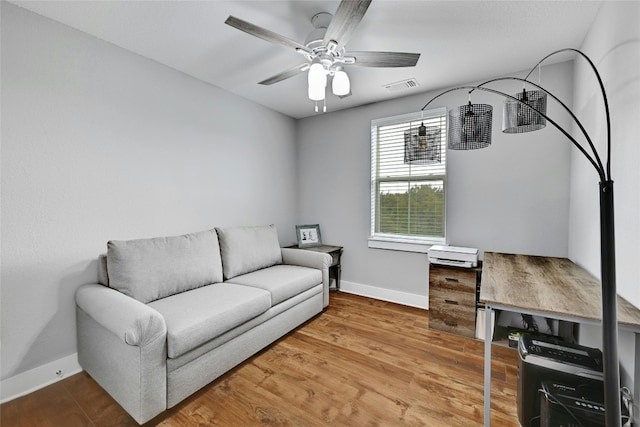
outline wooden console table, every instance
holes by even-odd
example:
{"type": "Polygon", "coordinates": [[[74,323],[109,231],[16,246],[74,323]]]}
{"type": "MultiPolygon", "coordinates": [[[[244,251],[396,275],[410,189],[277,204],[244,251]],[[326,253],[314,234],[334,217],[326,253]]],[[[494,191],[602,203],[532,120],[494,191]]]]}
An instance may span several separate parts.
{"type": "MultiPolygon", "coordinates": [[[[566,258],[546,257],[485,252],[479,300],[486,308],[486,319],[491,319],[491,310],[502,310],[547,317],[579,323],[601,325],[601,283],[585,270],[566,258]]],[[[618,295],[618,323],[621,330],[630,330],[636,334],[636,349],[640,340],[640,310],[618,295]]],[[[491,339],[485,339],[484,392],[484,426],[490,426],[491,372],[491,339]]],[[[492,337],[491,321],[486,320],[485,325],[485,337],[492,337]]],[[[635,384],[635,394],[637,397],[640,384],[635,384]]],[[[636,354],[636,360],[640,355],[636,354]]]]}

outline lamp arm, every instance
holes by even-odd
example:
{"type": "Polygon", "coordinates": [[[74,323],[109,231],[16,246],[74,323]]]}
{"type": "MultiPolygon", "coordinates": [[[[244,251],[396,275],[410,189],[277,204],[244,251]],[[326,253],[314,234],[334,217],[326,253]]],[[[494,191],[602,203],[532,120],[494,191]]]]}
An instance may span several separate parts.
{"type": "Polygon", "coordinates": [[[565,48],[552,52],[539,61],[530,71],[525,78],[525,81],[540,64],[550,57],[556,54],[569,51],[577,53],[587,61],[591,67],[598,81],[602,95],[604,104],[607,127],[607,155],[606,176],[609,181],[611,178],[610,162],[611,156],[611,130],[608,100],[602,79],[594,63],[586,54],[579,50],[574,48],[565,48]]]}
{"type": "Polygon", "coordinates": [[[480,86],[460,86],[445,91],[437,95],[427,102],[422,109],[423,110],[436,99],[450,92],[463,89],[472,90],[480,90],[500,95],[515,101],[528,107],[543,117],[552,124],[569,139],[576,148],[586,157],[596,170],[602,182],[606,180],[604,171],[584,148],[565,130],[557,123],[546,115],[535,108],[512,96],[500,91],[493,89],[480,86]]]}
{"type": "MultiPolygon", "coordinates": [[[[607,427],[620,426],[621,414],[619,389],[620,383],[618,349],[617,297],[615,272],[615,242],[613,184],[610,171],[611,145],[611,129],[608,103],[603,83],[599,74],[592,61],[583,53],[575,49],[564,49],[550,54],[541,61],[556,53],[569,50],[577,52],[589,62],[599,82],[604,102],[607,124],[607,156],[606,171],[603,167],[597,152],[591,143],[589,138],[578,120],[574,118],[585,134],[598,161],[597,163],[576,140],[554,121],[536,109],[514,97],[494,89],[478,86],[462,86],[447,90],[432,98],[422,109],[423,110],[436,99],[450,92],[463,89],[473,90],[478,89],[500,95],[525,105],[542,116],[562,132],[591,163],[599,174],[600,180],[600,231],[601,265],[602,309],[602,334],[605,413],[605,419],[607,427]]],[[[485,395],[485,423],[489,423],[489,401],[485,395]]],[[[485,376],[485,388],[488,383],[485,376]]]]}
{"type": "MultiPolygon", "coordinates": [[[[585,137],[593,153],[594,159],[597,163],[599,172],[605,170],[598,153],[592,141],[584,127],[579,120],[566,104],[565,104],[555,95],[543,87],[535,83],[530,81],[525,77],[524,79],[510,76],[508,77],[504,77],[492,79],[484,82],[478,85],[478,88],[493,82],[507,80],[512,80],[521,81],[529,84],[541,90],[550,96],[566,110],[573,119],[580,129],[585,137]]],[[[474,91],[476,89],[471,89],[470,93],[474,91]]],[[[533,107],[529,106],[531,109],[535,109],[533,107]]],[[[600,177],[604,179],[601,173],[600,177]]]]}

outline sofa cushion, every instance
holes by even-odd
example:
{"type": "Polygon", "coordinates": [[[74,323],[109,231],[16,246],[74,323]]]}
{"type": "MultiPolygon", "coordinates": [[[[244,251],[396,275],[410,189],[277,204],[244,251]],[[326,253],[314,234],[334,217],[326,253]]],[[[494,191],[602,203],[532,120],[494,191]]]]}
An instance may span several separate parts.
{"type": "Polygon", "coordinates": [[[107,265],[109,286],[144,303],[213,283],[222,281],[222,267],[216,230],[208,230],[200,232],[177,236],[121,241],[108,241],[107,265]]]}
{"type": "Polygon", "coordinates": [[[219,237],[223,268],[224,278],[229,279],[236,276],[281,263],[282,259],[280,247],[275,226],[268,226],[216,228],[219,237]]]}
{"type": "Polygon", "coordinates": [[[107,267],[107,254],[101,254],[98,258],[98,283],[105,286],[109,286],[109,281],[107,267]]]}
{"type": "Polygon", "coordinates": [[[232,278],[227,283],[232,283],[259,288],[268,291],[271,295],[271,305],[274,306],[290,298],[316,286],[322,282],[322,271],[317,269],[291,265],[277,265],[263,269],[232,278]]]}
{"type": "Polygon", "coordinates": [[[230,283],[216,283],[155,301],[149,304],[164,317],[167,328],[167,349],[169,358],[176,358],[189,351],[263,313],[270,308],[270,293],[264,290],[230,283]]]}

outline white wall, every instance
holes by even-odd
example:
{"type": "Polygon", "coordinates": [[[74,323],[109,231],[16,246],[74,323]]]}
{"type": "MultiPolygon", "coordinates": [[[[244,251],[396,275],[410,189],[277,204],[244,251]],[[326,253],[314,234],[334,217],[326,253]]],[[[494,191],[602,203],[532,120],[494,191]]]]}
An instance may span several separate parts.
{"type": "MultiPolygon", "coordinates": [[[[146,59],[2,1],[2,94],[1,225],[2,249],[1,303],[2,345],[0,378],[4,379],[75,353],[75,322],[73,293],[80,284],[96,280],[95,256],[105,250],[105,241],[184,233],[220,225],[276,223],[283,243],[293,242],[294,223],[321,223],[324,242],[344,245],[343,280],[353,288],[359,285],[404,297],[402,302],[425,306],[427,295],[427,265],[425,255],[368,248],[370,191],[369,150],[371,120],[419,110],[437,91],[305,119],[297,122],[146,59]]],[[[540,132],[515,136],[500,134],[501,98],[476,92],[472,100],[494,104],[493,147],[475,152],[449,152],[448,243],[486,250],[569,257],[599,276],[597,189],[597,178],[588,165],[551,126],[540,132]]],[[[639,146],[640,88],[640,2],[605,2],[583,46],[603,74],[612,106],[619,293],[640,307],[640,190],[639,146]]],[[[599,94],[590,73],[579,60],[574,74],[572,62],[543,67],[543,84],[565,100],[574,99],[575,110],[599,142],[603,131],[599,94]]],[[[623,345],[621,353],[625,378],[634,378],[632,345],[623,345]]],[[[432,107],[463,105],[467,94],[459,92],[437,100],[432,107]]],[[[516,92],[521,88],[516,84],[501,83],[491,87],[516,92]]],[[[550,115],[560,115],[552,102],[550,115]]],[[[632,336],[621,334],[621,342],[632,336]]]]}
{"type": "MultiPolygon", "coordinates": [[[[609,101],[612,130],[612,148],[611,171],[614,182],[616,242],[616,269],[618,293],[636,306],[640,307],[640,77],[640,2],[604,2],[584,42],[581,50],[591,58],[601,74],[609,101]]],[[[569,257],[600,278],[599,206],[598,178],[593,168],[575,151],[572,155],[571,174],[569,244],[569,257]]],[[[575,66],[575,111],[601,152],[606,149],[606,130],[602,96],[594,75],[586,61],[578,59],[575,66]]],[[[621,363],[621,377],[624,384],[631,386],[635,380],[635,399],[637,403],[640,396],[640,356],[635,350],[633,334],[624,331],[619,333],[619,355],[621,363]]],[[[583,328],[580,339],[601,348],[601,328],[583,328]]]]}
{"type": "MultiPolygon", "coordinates": [[[[605,2],[581,49],[593,60],[601,75],[608,95],[612,128],[612,148],[611,171],[614,182],[616,235],[617,284],[619,294],[640,308],[640,200],[640,143],[640,25],[640,2],[605,2]]],[[[569,250],[570,257],[600,278],[599,215],[598,176],[578,152],[572,154],[569,250]]],[[[580,60],[576,62],[574,109],[601,152],[606,149],[606,130],[602,97],[599,87],[591,69],[585,61],[580,60]]]]}
{"type": "Polygon", "coordinates": [[[108,239],[129,239],[178,234],[229,225],[277,224],[282,243],[293,243],[298,203],[297,198],[294,120],[245,100],[159,64],[2,1],[2,101],[1,226],[2,244],[1,309],[2,333],[1,374],[2,380],[76,352],[74,294],[77,286],[97,280],[96,256],[105,252],[108,239]]]}
{"type": "MultiPolygon", "coordinates": [[[[473,103],[491,103],[494,107],[493,146],[483,150],[457,152],[448,150],[447,225],[448,240],[451,245],[477,247],[482,251],[495,251],[553,256],[567,256],[567,239],[570,145],[564,137],[550,125],[540,132],[517,135],[501,134],[502,97],[477,91],[472,96],[473,103]]],[[[324,114],[301,120],[298,124],[299,144],[299,162],[304,165],[300,178],[300,202],[301,222],[320,222],[323,239],[328,243],[343,245],[343,277],[346,287],[362,285],[383,289],[369,289],[374,292],[397,292],[405,298],[402,302],[425,306],[428,293],[428,269],[426,255],[367,248],[370,225],[370,121],[374,119],[419,111],[425,103],[441,90],[333,113],[324,114]]],[[[572,61],[543,67],[542,83],[570,105],[572,97],[572,61]]],[[[458,91],[438,99],[430,107],[454,107],[465,104],[468,100],[466,91],[458,91]]],[[[499,82],[490,87],[516,94],[523,86],[515,82],[499,82]]],[[[549,114],[562,117],[558,106],[549,102],[549,114]]],[[[569,119],[559,121],[566,126],[569,119]]],[[[526,72],[516,73],[523,78],[526,72]]]]}

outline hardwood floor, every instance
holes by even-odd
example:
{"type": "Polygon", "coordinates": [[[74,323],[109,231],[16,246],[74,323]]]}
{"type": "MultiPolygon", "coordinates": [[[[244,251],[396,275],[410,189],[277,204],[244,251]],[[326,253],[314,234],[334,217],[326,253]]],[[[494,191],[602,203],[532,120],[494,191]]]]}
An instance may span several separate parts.
{"type": "MultiPolygon", "coordinates": [[[[429,330],[427,311],[343,293],[332,293],[330,306],[326,311],[212,383],[175,407],[148,423],[155,426],[247,426],[256,425],[279,426],[481,426],[483,422],[483,342],[429,330]]],[[[3,404],[0,408],[1,427],[26,426],[134,426],[138,425],[84,371],[31,394],[3,404]]],[[[494,346],[492,369],[492,426],[517,426],[516,401],[516,377],[517,355],[514,350],[494,346]]]]}

